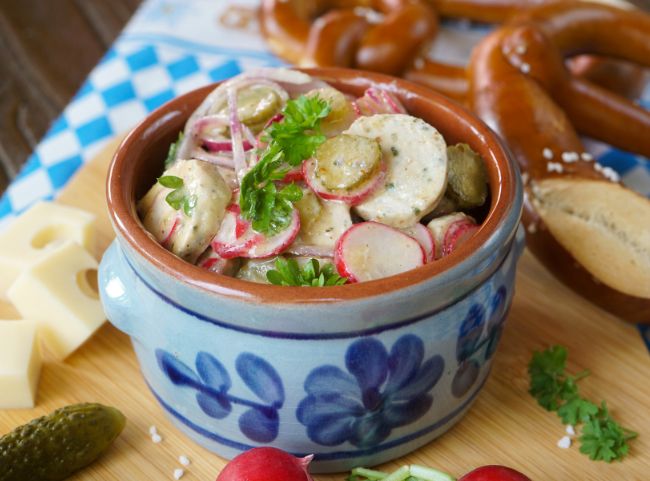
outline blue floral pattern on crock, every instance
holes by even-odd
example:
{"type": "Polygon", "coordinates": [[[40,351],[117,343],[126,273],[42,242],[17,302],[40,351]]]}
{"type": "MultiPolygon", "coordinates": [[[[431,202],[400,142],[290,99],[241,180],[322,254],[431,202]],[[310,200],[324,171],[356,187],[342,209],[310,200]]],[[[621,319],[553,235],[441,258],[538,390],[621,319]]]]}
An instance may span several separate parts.
{"type": "Polygon", "coordinates": [[[452,382],[452,394],[456,397],[462,397],[467,394],[478,378],[481,366],[490,359],[494,354],[503,330],[503,325],[507,316],[506,303],[507,292],[505,286],[500,286],[492,297],[489,303],[489,317],[486,323],[486,310],[482,304],[472,304],[463,322],[460,326],[456,349],[456,356],[458,363],[458,367],[452,382]],[[483,348],[483,355],[479,354],[483,348]]]}
{"type": "Polygon", "coordinates": [[[247,409],[239,416],[239,427],[242,433],[251,440],[262,443],[269,443],[277,438],[279,426],[279,409],[283,406],[285,398],[284,388],[280,377],[274,368],[266,361],[260,357],[250,353],[242,353],[237,357],[235,365],[237,372],[246,385],[263,403],[252,401],[235,396],[229,392],[232,386],[231,378],[224,366],[211,353],[199,352],[195,360],[196,373],[184,363],[163,349],[156,349],[156,355],[159,367],[174,385],[190,388],[196,391],[196,401],[201,410],[207,415],[216,419],[223,419],[232,413],[234,403],[247,409]]]}
{"type": "Polygon", "coordinates": [[[296,414],[299,421],[306,426],[308,436],[313,442],[327,446],[335,446],[347,441],[360,448],[376,446],[388,437],[393,429],[414,422],[425,414],[432,405],[433,397],[430,392],[441,377],[444,367],[444,359],[439,355],[435,355],[424,361],[424,344],[418,336],[408,334],[396,340],[389,354],[381,342],[373,338],[360,339],[351,344],[346,351],[345,362],[348,373],[333,365],[323,365],[311,371],[303,384],[307,395],[300,403],[296,414]]]}

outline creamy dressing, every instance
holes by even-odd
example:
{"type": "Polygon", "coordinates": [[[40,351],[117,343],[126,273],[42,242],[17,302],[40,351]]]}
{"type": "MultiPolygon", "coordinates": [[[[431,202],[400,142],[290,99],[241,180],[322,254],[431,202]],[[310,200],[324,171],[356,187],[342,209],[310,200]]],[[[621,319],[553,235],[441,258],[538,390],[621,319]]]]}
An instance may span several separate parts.
{"type": "MultiPolygon", "coordinates": [[[[420,221],[438,207],[442,214],[449,172],[446,143],[438,131],[423,120],[406,114],[398,99],[374,87],[372,94],[355,99],[301,73],[282,70],[264,71],[257,84],[254,74],[245,74],[218,86],[191,116],[184,130],[186,137],[179,142],[173,164],[161,175],[182,178],[182,194],[194,198],[190,209],[173,208],[168,197],[173,190],[156,182],[138,204],[138,212],[146,229],[166,248],[183,259],[215,272],[254,282],[268,282],[266,274],[274,265],[277,255],[292,256],[302,267],[313,257],[323,265],[334,263],[340,275],[348,268],[355,270],[350,280],[365,281],[393,275],[434,260],[434,244],[437,259],[448,227],[466,215],[461,212],[431,221],[428,225],[432,238],[420,221]],[[330,113],[321,120],[321,131],[330,140],[317,146],[301,166],[293,167],[283,182],[275,181],[278,192],[293,181],[302,189],[302,199],[289,205],[292,222],[283,230],[267,235],[256,231],[240,211],[238,191],[243,178],[261,160],[269,140],[262,131],[274,122],[282,122],[288,100],[304,93],[316,103],[316,96],[327,103],[330,113]],[[345,249],[341,248],[344,237],[348,239],[345,249]]],[[[320,132],[308,132],[300,135],[314,136],[320,132]]]]}

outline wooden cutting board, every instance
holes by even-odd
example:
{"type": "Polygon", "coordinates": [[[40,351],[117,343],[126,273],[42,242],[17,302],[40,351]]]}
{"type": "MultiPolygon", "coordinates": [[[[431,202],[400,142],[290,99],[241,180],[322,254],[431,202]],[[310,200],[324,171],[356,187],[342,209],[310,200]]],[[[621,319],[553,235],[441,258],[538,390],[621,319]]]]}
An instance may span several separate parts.
{"type": "MultiPolygon", "coordinates": [[[[433,466],[459,476],[477,466],[487,464],[509,465],[528,474],[533,481],[595,480],[641,481],[650,479],[650,356],[641,340],[637,329],[605,313],[569,291],[548,274],[529,254],[525,253],[519,264],[516,292],[507,327],[494,363],[491,376],[474,406],[462,421],[448,433],[421,449],[384,467],[391,470],[406,462],[433,466]],[[534,350],[541,350],[557,342],[569,348],[569,368],[574,373],[589,367],[593,374],[579,384],[583,395],[597,402],[605,398],[614,415],[623,425],[639,432],[639,438],[632,442],[631,455],[623,461],[610,464],[591,461],[579,452],[577,443],[566,451],[555,445],[564,434],[564,428],[555,414],[544,411],[528,393],[527,364],[534,350]]],[[[184,454],[192,460],[182,480],[213,480],[224,465],[224,460],[193,443],[172,427],[144,383],[128,338],[107,323],[83,346],[64,362],[46,361],[42,372],[36,408],[28,410],[0,411],[0,434],[66,404],[88,401],[95,401],[116,406],[127,415],[128,425],[110,450],[97,462],[71,479],[75,481],[158,481],[173,478],[174,469],[180,467],[178,456],[184,454]],[[153,444],[147,431],[154,424],[164,439],[160,444],[153,444]]],[[[98,259],[113,237],[104,201],[105,175],[110,158],[117,145],[115,140],[79,172],[59,197],[60,202],[90,210],[98,216],[98,259]]],[[[18,316],[11,306],[0,303],[0,320],[18,316]]],[[[317,475],[315,480],[344,480],[344,475],[317,475]]]]}

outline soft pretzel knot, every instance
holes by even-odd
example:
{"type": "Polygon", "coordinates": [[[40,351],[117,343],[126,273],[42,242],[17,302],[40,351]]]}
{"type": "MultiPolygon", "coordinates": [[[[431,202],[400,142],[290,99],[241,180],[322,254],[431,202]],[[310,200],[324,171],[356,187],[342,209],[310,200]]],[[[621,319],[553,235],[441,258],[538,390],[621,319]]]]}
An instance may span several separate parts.
{"type": "Polygon", "coordinates": [[[438,25],[437,15],[429,3],[422,0],[263,0],[261,10],[261,27],[273,51],[296,65],[305,66],[328,66],[351,67],[397,75],[405,71],[414,61],[424,46],[436,36],[438,25]]]}
{"type": "Polygon", "coordinates": [[[590,53],[623,59],[650,68],[650,16],[637,12],[632,13],[600,5],[577,2],[560,2],[534,9],[491,33],[474,50],[469,68],[469,106],[505,140],[522,170],[525,182],[526,201],[523,220],[528,229],[528,247],[556,276],[596,303],[627,320],[650,323],[650,201],[619,184],[614,171],[597,163],[585,150],[576,130],[644,155],[650,155],[650,112],[624,98],[570,74],[565,66],[564,57],[579,53],[590,53]]]}

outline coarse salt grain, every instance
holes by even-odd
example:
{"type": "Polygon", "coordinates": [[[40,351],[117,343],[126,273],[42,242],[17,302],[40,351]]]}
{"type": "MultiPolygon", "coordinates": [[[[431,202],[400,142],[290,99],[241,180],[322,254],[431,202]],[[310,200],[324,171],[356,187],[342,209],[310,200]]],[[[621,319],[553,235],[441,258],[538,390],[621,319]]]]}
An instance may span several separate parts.
{"type": "Polygon", "coordinates": [[[149,427],[149,434],[152,436],[158,433],[157,428],[155,425],[153,425],[149,427]]]}
{"type": "Polygon", "coordinates": [[[530,64],[524,62],[524,63],[521,64],[520,69],[521,72],[527,74],[529,73],[531,69],[530,64]]]}
{"type": "Polygon", "coordinates": [[[619,182],[620,178],[619,174],[613,169],[609,167],[603,166],[596,162],[594,165],[594,169],[599,172],[603,174],[607,179],[613,182],[619,182]]]}
{"type": "Polygon", "coordinates": [[[594,160],[594,159],[593,155],[587,152],[584,152],[580,154],[581,159],[584,161],[589,162],[594,160]]]}
{"type": "Polygon", "coordinates": [[[553,159],[554,156],[553,151],[549,148],[544,148],[542,154],[545,159],[549,160],[553,159]]]}
{"type": "Polygon", "coordinates": [[[563,152],[561,157],[564,162],[569,163],[578,161],[580,158],[579,154],[576,152],[563,152]]]}
{"type": "Polygon", "coordinates": [[[537,227],[536,223],[530,223],[527,228],[527,232],[531,234],[535,234],[537,231],[537,227]]]}
{"type": "Polygon", "coordinates": [[[190,461],[188,457],[184,455],[180,455],[182,456],[179,456],[179,461],[182,466],[188,466],[190,465],[190,461]]]}
{"type": "Polygon", "coordinates": [[[162,441],[162,437],[157,433],[154,433],[151,437],[152,442],[156,444],[160,443],[162,441]]]}
{"type": "Polygon", "coordinates": [[[574,436],[576,433],[573,425],[567,425],[566,428],[566,433],[571,436],[574,436]]]}
{"type": "Polygon", "coordinates": [[[178,480],[182,478],[184,474],[184,470],[180,468],[178,468],[174,470],[173,475],[175,480],[178,480]]]}
{"type": "Polygon", "coordinates": [[[563,173],[564,169],[561,163],[555,162],[548,162],[547,165],[547,170],[548,172],[552,172],[563,173]]]}
{"type": "Polygon", "coordinates": [[[521,55],[525,54],[527,50],[527,46],[523,44],[516,46],[515,51],[516,53],[521,55]]]}
{"type": "Polygon", "coordinates": [[[567,449],[571,446],[572,442],[570,437],[568,436],[564,436],[557,442],[557,446],[563,449],[567,449]]]}

